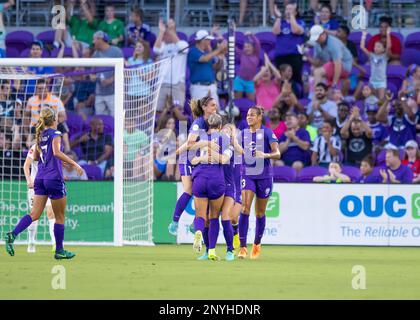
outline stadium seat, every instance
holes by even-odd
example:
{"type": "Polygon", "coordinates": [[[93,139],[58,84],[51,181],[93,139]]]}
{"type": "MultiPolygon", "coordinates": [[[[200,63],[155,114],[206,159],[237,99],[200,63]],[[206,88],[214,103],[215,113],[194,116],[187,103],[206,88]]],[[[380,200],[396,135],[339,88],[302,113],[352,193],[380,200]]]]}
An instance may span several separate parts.
{"type": "Polygon", "coordinates": [[[320,166],[308,166],[310,167],[305,167],[302,169],[297,177],[297,181],[306,183],[313,182],[313,178],[316,176],[322,176],[328,174],[328,169],[320,166]]]}
{"type": "Polygon", "coordinates": [[[405,48],[412,48],[420,50],[420,32],[413,32],[415,33],[410,33],[407,37],[405,41],[405,48]]]}
{"type": "Polygon", "coordinates": [[[20,52],[29,47],[34,40],[34,37],[32,33],[28,31],[24,30],[19,30],[17,31],[11,32],[6,35],[6,47],[12,47],[16,49],[20,52]]]}
{"type": "Polygon", "coordinates": [[[359,168],[357,167],[349,166],[345,166],[345,164],[342,168],[342,173],[350,177],[351,181],[354,182],[360,177],[361,173],[359,168]]]}
{"type": "Polygon", "coordinates": [[[48,30],[43,32],[42,32],[37,35],[36,38],[38,40],[42,42],[43,42],[44,46],[46,44],[53,44],[55,36],[55,31],[53,30],[48,30]]]}
{"type": "MultiPolygon", "coordinates": [[[[388,65],[387,68],[387,77],[388,83],[392,83],[396,86],[399,91],[405,78],[406,70],[407,69],[405,66],[397,65],[388,65]]],[[[361,80],[364,81],[368,82],[369,80],[371,70],[369,65],[364,66],[367,71],[364,75],[361,76],[361,80]]]]}
{"type": "Polygon", "coordinates": [[[401,61],[403,66],[407,67],[412,64],[415,64],[420,65],[420,47],[419,45],[419,49],[411,48],[412,47],[408,48],[407,47],[403,48],[402,54],[401,57],[401,61]]]}
{"type": "Polygon", "coordinates": [[[235,104],[239,109],[241,113],[242,118],[245,118],[249,108],[253,106],[255,106],[255,102],[246,98],[241,98],[239,99],[235,99],[235,104]]]}
{"type": "Polygon", "coordinates": [[[153,48],[154,44],[156,40],[156,35],[154,33],[150,32],[145,38],[146,41],[149,42],[150,46],[150,48],[153,48]]]}
{"type": "Polygon", "coordinates": [[[73,112],[67,112],[67,118],[66,122],[69,129],[69,138],[71,139],[74,135],[83,131],[83,118],[79,115],[73,112]]]}
{"type": "Polygon", "coordinates": [[[80,166],[84,169],[89,180],[100,180],[103,178],[101,169],[98,166],[94,165],[82,165],[80,166]]]}
{"type": "Polygon", "coordinates": [[[294,168],[286,166],[273,166],[273,177],[275,182],[294,182],[296,179],[296,172],[294,168]]]}
{"type": "Polygon", "coordinates": [[[188,43],[188,37],[186,33],[179,31],[177,31],[178,38],[181,40],[187,41],[188,43]]]}
{"type": "Polygon", "coordinates": [[[18,49],[17,49],[13,47],[7,47],[6,50],[6,57],[9,58],[13,58],[20,57],[20,53],[19,53],[18,49]]]}
{"type": "MultiPolygon", "coordinates": [[[[239,31],[235,31],[235,46],[241,49],[243,49],[244,44],[247,38],[243,32],[239,31]]],[[[224,39],[228,40],[228,33],[224,33],[223,35],[224,39]]]]}
{"type": "Polygon", "coordinates": [[[276,36],[271,32],[259,32],[255,34],[256,38],[259,39],[261,46],[262,50],[263,50],[267,53],[268,53],[273,50],[274,50],[276,42],[276,36]]]}
{"type": "MultiPolygon", "coordinates": [[[[362,32],[361,31],[357,31],[355,32],[351,32],[349,35],[348,40],[354,42],[359,48],[361,40],[362,36],[362,32]]],[[[369,32],[366,36],[366,45],[372,36],[369,32]]]]}
{"type": "Polygon", "coordinates": [[[127,59],[133,56],[134,50],[134,48],[132,47],[124,47],[121,49],[125,60],[126,59],[127,59]]]}
{"type": "MultiPolygon", "coordinates": [[[[72,48],[68,47],[65,47],[64,52],[63,58],[73,58],[73,53],[72,48]]],[[[53,57],[57,57],[59,53],[60,49],[54,48],[51,52],[50,56],[53,57]]],[[[81,51],[79,51],[78,54],[79,57],[83,56],[82,55],[81,51]]]]}

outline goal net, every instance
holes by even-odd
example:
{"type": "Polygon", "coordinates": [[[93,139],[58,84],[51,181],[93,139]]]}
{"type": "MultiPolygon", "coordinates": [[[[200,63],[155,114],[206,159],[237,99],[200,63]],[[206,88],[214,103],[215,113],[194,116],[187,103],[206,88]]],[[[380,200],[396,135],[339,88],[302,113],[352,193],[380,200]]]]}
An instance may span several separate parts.
{"type": "MultiPolygon", "coordinates": [[[[13,228],[21,217],[29,212],[28,190],[23,167],[29,149],[33,141],[33,127],[40,109],[47,106],[55,108],[59,116],[59,129],[66,133],[67,141],[63,140],[66,152],[79,162],[86,172],[82,180],[76,178],[72,170],[63,166],[67,192],[66,223],[65,242],[69,244],[110,245],[134,244],[141,245],[153,244],[152,232],[153,214],[153,154],[152,145],[157,97],[168,62],[164,60],[143,66],[134,66],[124,69],[123,59],[19,59],[19,67],[16,59],[3,59],[0,72],[0,240],[4,240],[4,234],[13,228]],[[114,82],[104,95],[98,87],[106,77],[114,77],[114,82]],[[43,69],[50,71],[46,74],[36,75],[43,69]]],[[[37,244],[50,244],[47,215],[43,214],[38,225],[37,244]]],[[[17,239],[17,243],[27,243],[27,232],[23,232],[17,239]]]]}

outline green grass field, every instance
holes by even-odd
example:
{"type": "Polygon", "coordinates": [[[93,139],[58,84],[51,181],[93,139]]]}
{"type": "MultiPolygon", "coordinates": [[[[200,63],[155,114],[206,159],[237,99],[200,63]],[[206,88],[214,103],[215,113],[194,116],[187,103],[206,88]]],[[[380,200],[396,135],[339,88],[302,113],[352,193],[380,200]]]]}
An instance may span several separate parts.
{"type": "Polygon", "coordinates": [[[67,247],[78,254],[73,260],[57,262],[53,258],[49,247],[38,246],[36,254],[26,254],[26,246],[16,246],[16,255],[10,258],[6,253],[2,244],[0,258],[0,299],[420,299],[420,248],[374,247],[341,247],[263,246],[261,260],[242,260],[227,262],[196,261],[190,245],[158,245],[154,247],[67,247]],[[366,271],[366,290],[356,290],[352,289],[352,269],[354,265],[363,265],[366,271]],[[53,278],[52,269],[56,265],[63,265],[66,271],[66,290],[53,290],[51,283],[53,278]]]}

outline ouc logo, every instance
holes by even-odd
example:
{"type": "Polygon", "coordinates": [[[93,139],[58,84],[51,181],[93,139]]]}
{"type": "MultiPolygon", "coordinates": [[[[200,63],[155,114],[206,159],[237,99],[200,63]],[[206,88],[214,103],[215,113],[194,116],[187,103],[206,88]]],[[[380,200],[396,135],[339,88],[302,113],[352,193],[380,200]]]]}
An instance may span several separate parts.
{"type": "MultiPolygon", "coordinates": [[[[361,198],[355,195],[347,195],[341,199],[339,206],[342,214],[347,217],[358,217],[362,212],[365,216],[374,218],[382,216],[384,212],[390,217],[395,218],[400,218],[406,215],[408,208],[406,200],[403,196],[395,195],[389,197],[379,196],[364,196],[361,198]]],[[[420,219],[420,193],[416,193],[411,195],[411,214],[414,219],[420,219]]]]}

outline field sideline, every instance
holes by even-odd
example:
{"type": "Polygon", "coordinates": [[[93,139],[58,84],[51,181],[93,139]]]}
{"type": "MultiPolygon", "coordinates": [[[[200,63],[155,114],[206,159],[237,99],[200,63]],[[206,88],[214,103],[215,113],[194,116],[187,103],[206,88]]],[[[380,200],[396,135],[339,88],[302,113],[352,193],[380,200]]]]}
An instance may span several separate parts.
{"type": "MultiPolygon", "coordinates": [[[[380,247],[269,246],[263,246],[262,259],[255,261],[251,260],[227,262],[196,261],[190,245],[158,245],[154,247],[66,247],[77,254],[75,260],[58,262],[53,259],[49,246],[38,246],[36,254],[26,254],[26,246],[16,246],[16,255],[9,258],[1,244],[0,265],[0,299],[420,299],[420,248],[380,247]],[[354,290],[351,285],[353,276],[352,271],[353,265],[363,265],[366,270],[366,290],[354,290]],[[66,272],[66,290],[53,290],[51,284],[54,275],[51,271],[54,265],[64,265],[66,272]]],[[[219,246],[219,255],[225,249],[219,246]]]]}

